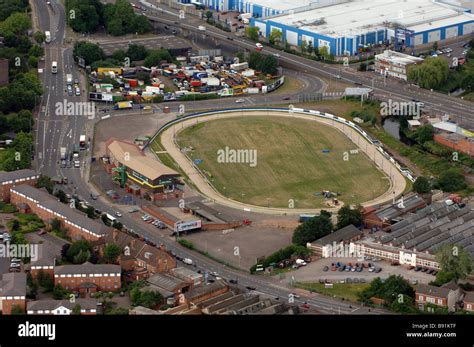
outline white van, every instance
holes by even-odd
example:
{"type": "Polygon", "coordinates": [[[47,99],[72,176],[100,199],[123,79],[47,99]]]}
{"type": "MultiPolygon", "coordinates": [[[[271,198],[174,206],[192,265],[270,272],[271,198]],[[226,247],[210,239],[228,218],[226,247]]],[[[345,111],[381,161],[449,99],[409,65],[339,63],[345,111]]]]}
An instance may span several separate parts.
{"type": "Polygon", "coordinates": [[[192,265],[193,263],[192,259],[188,258],[184,258],[183,261],[185,264],[192,265]]]}
{"type": "Polygon", "coordinates": [[[56,74],[58,70],[58,66],[56,61],[53,61],[51,67],[51,72],[54,74],[56,74]]]}

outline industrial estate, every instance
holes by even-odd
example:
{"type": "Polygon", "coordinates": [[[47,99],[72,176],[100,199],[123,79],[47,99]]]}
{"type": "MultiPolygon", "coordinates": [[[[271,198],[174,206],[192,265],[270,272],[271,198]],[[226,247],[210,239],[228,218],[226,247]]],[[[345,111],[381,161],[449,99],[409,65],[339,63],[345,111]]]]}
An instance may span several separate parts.
{"type": "Polygon", "coordinates": [[[34,0],[4,0],[0,15],[0,315],[121,315],[125,316],[214,315],[344,315],[408,315],[414,319],[428,315],[471,316],[474,306],[474,1],[454,0],[190,0],[34,0]]]}

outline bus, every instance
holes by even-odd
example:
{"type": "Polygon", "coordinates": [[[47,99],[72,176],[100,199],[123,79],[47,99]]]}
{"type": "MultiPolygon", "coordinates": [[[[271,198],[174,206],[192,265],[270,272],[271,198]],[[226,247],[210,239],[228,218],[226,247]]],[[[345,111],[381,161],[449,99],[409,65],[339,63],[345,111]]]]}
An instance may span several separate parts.
{"type": "Polygon", "coordinates": [[[56,61],[53,61],[51,66],[51,70],[53,74],[56,74],[58,70],[57,63],[56,61]]]}

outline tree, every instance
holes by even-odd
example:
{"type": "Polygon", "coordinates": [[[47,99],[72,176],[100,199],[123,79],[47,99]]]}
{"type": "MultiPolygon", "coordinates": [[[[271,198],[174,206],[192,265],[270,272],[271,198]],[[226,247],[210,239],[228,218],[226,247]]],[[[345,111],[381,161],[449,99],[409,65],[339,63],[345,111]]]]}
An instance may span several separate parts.
{"type": "Polygon", "coordinates": [[[11,311],[11,315],[24,315],[25,313],[24,309],[19,305],[16,305],[16,304],[12,306],[11,311]]]}
{"type": "Polygon", "coordinates": [[[152,30],[152,26],[149,20],[146,16],[142,15],[135,15],[132,22],[131,31],[133,31],[139,34],[143,34],[151,31],[152,30]]]}
{"type": "Polygon", "coordinates": [[[66,0],[66,13],[69,13],[68,19],[68,23],[71,28],[75,31],[84,33],[95,32],[97,28],[102,21],[103,5],[99,0],[66,0]]]}
{"type": "Polygon", "coordinates": [[[428,89],[434,89],[438,88],[445,83],[448,78],[449,74],[449,65],[447,60],[443,58],[439,57],[430,57],[426,58],[422,64],[414,65],[410,66],[407,74],[408,80],[413,82],[419,85],[420,87],[428,89]]]}
{"type": "MultiPolygon", "coordinates": [[[[114,51],[111,57],[113,59],[119,62],[123,62],[127,56],[127,54],[123,49],[119,49],[115,51],[114,51]]],[[[130,58],[129,56],[130,60],[133,60],[130,58]]]]}
{"type": "Polygon", "coordinates": [[[407,281],[401,275],[390,275],[384,282],[378,277],[371,282],[370,285],[358,294],[360,302],[370,303],[370,298],[375,297],[380,298],[384,300],[386,305],[397,310],[400,309],[406,309],[406,307],[412,303],[415,296],[415,291],[407,281]]]}
{"type": "Polygon", "coordinates": [[[434,129],[432,125],[424,125],[417,129],[414,135],[414,138],[418,143],[423,144],[428,141],[432,141],[434,133],[434,129]]]}
{"type": "Polygon", "coordinates": [[[15,218],[12,222],[12,225],[11,230],[14,231],[18,231],[20,228],[20,224],[18,220],[16,219],[15,218]]]}
{"type": "Polygon", "coordinates": [[[358,227],[358,226],[362,225],[363,220],[362,215],[362,207],[360,206],[354,209],[352,209],[347,205],[338,210],[338,216],[337,229],[340,229],[346,226],[353,224],[353,225],[358,227]]]}
{"type": "Polygon", "coordinates": [[[126,52],[126,56],[130,58],[131,61],[139,61],[143,60],[147,57],[148,53],[148,51],[145,46],[134,44],[130,44],[126,52]]]}
{"type": "Polygon", "coordinates": [[[160,49],[158,50],[154,50],[149,53],[144,62],[144,65],[147,67],[158,66],[161,62],[165,61],[166,62],[171,62],[173,59],[171,55],[168,50],[164,49],[160,49]]]}
{"type": "Polygon", "coordinates": [[[358,69],[360,71],[367,71],[367,63],[365,62],[361,62],[358,69]]]}
{"type": "MultiPolygon", "coordinates": [[[[63,203],[67,203],[68,201],[67,195],[66,194],[63,190],[59,189],[58,190],[54,195],[63,203]]],[[[59,230],[58,228],[57,230],[59,230]]]]}
{"type": "Polygon", "coordinates": [[[454,192],[459,191],[467,187],[463,174],[459,170],[455,168],[451,168],[442,172],[439,176],[436,182],[437,187],[441,189],[446,192],[454,192]]]}
{"type": "MultiPolygon", "coordinates": [[[[468,70],[470,71],[466,71],[462,80],[461,85],[463,89],[470,92],[474,91],[474,71],[472,70],[468,70]]],[[[474,49],[471,49],[470,52],[474,52],[474,49]]],[[[474,59],[474,55],[473,57],[470,59],[474,59]]]]}
{"type": "Polygon", "coordinates": [[[61,226],[61,223],[59,219],[55,218],[51,221],[51,229],[54,230],[60,230],[61,226]]]}
{"type": "Polygon", "coordinates": [[[301,53],[305,53],[307,49],[307,42],[306,40],[302,40],[300,47],[301,49],[301,53]]]}
{"type": "Polygon", "coordinates": [[[312,55],[314,50],[313,43],[312,41],[309,41],[307,47],[307,53],[310,55],[312,55]]]}
{"type": "Polygon", "coordinates": [[[55,300],[59,300],[68,299],[71,292],[61,286],[60,284],[59,284],[55,286],[53,290],[53,297],[55,300]]]}
{"type": "Polygon", "coordinates": [[[84,58],[86,66],[94,62],[104,59],[105,55],[101,47],[95,44],[88,42],[83,41],[79,41],[74,44],[73,54],[76,60],[80,57],[84,58]]]}
{"type": "Polygon", "coordinates": [[[324,59],[328,59],[329,57],[329,51],[327,46],[323,46],[318,48],[319,55],[324,59]]]}
{"type": "Polygon", "coordinates": [[[438,42],[436,41],[434,42],[432,47],[433,51],[437,51],[438,49],[438,42]]]}
{"type": "Polygon", "coordinates": [[[157,292],[149,290],[143,290],[139,288],[133,288],[130,292],[130,296],[131,302],[133,306],[141,306],[149,308],[153,308],[162,302],[163,298],[161,294],[157,292]]]}
{"type": "Polygon", "coordinates": [[[259,31],[257,27],[247,27],[246,30],[246,36],[251,40],[255,42],[258,42],[259,38],[259,31]]]}
{"type": "Polygon", "coordinates": [[[416,192],[421,194],[425,193],[429,193],[431,190],[431,184],[427,177],[421,176],[419,176],[416,180],[413,185],[413,190],[416,192]]]}
{"type": "Polygon", "coordinates": [[[213,16],[213,12],[209,10],[204,13],[204,17],[208,20],[212,18],[213,16]]]}
{"type": "Polygon", "coordinates": [[[89,259],[91,256],[91,252],[88,250],[80,250],[78,254],[73,257],[73,263],[76,264],[82,264],[89,260],[89,259]]]}
{"type": "Polygon", "coordinates": [[[333,227],[332,222],[330,216],[327,211],[322,211],[320,215],[312,218],[298,226],[295,230],[293,235],[292,242],[295,244],[305,246],[306,243],[314,241],[328,234],[332,231],[333,227]]]}
{"type": "Polygon", "coordinates": [[[281,30],[279,30],[275,28],[274,27],[271,31],[269,38],[269,42],[273,45],[279,45],[281,42],[282,34],[281,30]]]}
{"type": "Polygon", "coordinates": [[[468,274],[470,274],[473,269],[473,260],[468,252],[460,245],[455,244],[453,245],[444,245],[436,252],[435,257],[442,271],[451,274],[453,280],[457,282],[458,280],[466,278],[468,274]]]}
{"type": "Polygon", "coordinates": [[[39,44],[43,43],[45,41],[46,35],[41,31],[36,31],[33,36],[34,40],[39,44]]]}
{"type": "Polygon", "coordinates": [[[85,257],[84,253],[89,255],[89,257],[92,250],[92,246],[89,241],[83,240],[79,240],[72,243],[69,248],[66,252],[66,259],[71,262],[73,262],[74,258],[78,256],[78,255],[82,253],[82,254],[78,260],[80,260],[85,257]]]}
{"type": "Polygon", "coordinates": [[[74,305],[74,306],[72,310],[72,315],[81,315],[81,306],[78,304],[74,305]]]}
{"type": "Polygon", "coordinates": [[[54,287],[54,283],[53,278],[42,270],[41,269],[38,273],[37,278],[38,285],[42,288],[44,294],[45,293],[52,291],[54,287]]]}
{"type": "Polygon", "coordinates": [[[392,302],[390,306],[390,310],[397,313],[404,314],[413,314],[417,313],[417,308],[415,307],[413,298],[407,295],[403,294],[399,295],[397,299],[392,302]]]}
{"type": "Polygon", "coordinates": [[[21,36],[26,35],[28,31],[31,27],[31,19],[27,14],[23,13],[13,13],[0,24],[0,32],[4,35],[10,35],[21,36]]]}
{"type": "Polygon", "coordinates": [[[121,252],[120,248],[117,245],[113,244],[107,244],[104,249],[104,260],[108,263],[116,263],[117,259],[121,252]]]}

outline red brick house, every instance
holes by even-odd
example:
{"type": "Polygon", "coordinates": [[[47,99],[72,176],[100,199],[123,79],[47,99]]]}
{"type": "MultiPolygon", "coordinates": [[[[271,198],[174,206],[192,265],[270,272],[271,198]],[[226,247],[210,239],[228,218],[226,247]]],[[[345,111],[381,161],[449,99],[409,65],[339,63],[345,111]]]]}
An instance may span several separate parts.
{"type": "Polygon", "coordinates": [[[474,313],[474,292],[467,292],[464,297],[463,300],[464,306],[463,304],[463,309],[468,312],[474,313]]]}
{"type": "Polygon", "coordinates": [[[121,231],[115,230],[93,244],[99,248],[99,254],[103,256],[104,249],[107,244],[116,244],[121,250],[121,254],[118,259],[118,262],[124,271],[128,271],[129,279],[134,281],[147,278],[151,275],[156,273],[167,272],[177,266],[176,260],[167,252],[164,246],[156,247],[149,245],[143,241],[128,234],[121,231]]]}
{"type": "Polygon", "coordinates": [[[446,146],[458,151],[465,153],[471,156],[474,156],[474,139],[457,133],[440,132],[434,135],[434,140],[439,143],[446,146]]]}
{"type": "Polygon", "coordinates": [[[447,308],[449,312],[454,312],[456,309],[456,304],[459,303],[462,296],[462,291],[454,282],[450,282],[440,287],[422,284],[417,285],[416,290],[415,300],[417,305],[420,310],[425,311],[430,311],[429,304],[447,308]]]}
{"type": "Polygon", "coordinates": [[[54,276],[54,267],[56,263],[56,255],[53,250],[49,248],[46,244],[38,244],[38,255],[36,260],[31,260],[30,267],[30,273],[33,279],[36,279],[41,271],[50,276],[53,280],[54,276]]]}
{"type": "Polygon", "coordinates": [[[74,240],[85,239],[91,241],[97,240],[109,233],[110,229],[100,222],[88,218],[85,214],[62,203],[43,189],[38,189],[28,185],[15,186],[10,189],[11,195],[11,202],[19,207],[27,205],[30,212],[35,214],[45,222],[49,222],[57,218],[61,223],[62,227],[66,228],[68,235],[74,240]]]}
{"type": "Polygon", "coordinates": [[[10,172],[0,171],[0,201],[6,202],[10,202],[10,189],[15,186],[27,184],[27,185],[34,186],[37,184],[38,179],[40,175],[34,171],[29,169],[24,169],[10,172]]]}
{"type": "Polygon", "coordinates": [[[47,300],[31,301],[27,303],[27,315],[71,315],[75,306],[80,305],[81,315],[97,315],[97,307],[98,305],[97,300],[91,299],[83,299],[79,298],[72,302],[69,300],[47,300]]]}
{"type": "Polygon", "coordinates": [[[6,273],[1,277],[0,284],[0,309],[3,315],[10,315],[14,306],[20,306],[24,312],[26,306],[26,273],[6,273]]]}
{"type": "Polygon", "coordinates": [[[94,264],[87,262],[80,265],[67,265],[59,266],[54,269],[54,285],[60,285],[69,290],[77,291],[81,293],[87,294],[99,291],[118,291],[121,287],[121,269],[119,265],[101,264],[94,264]]]}

